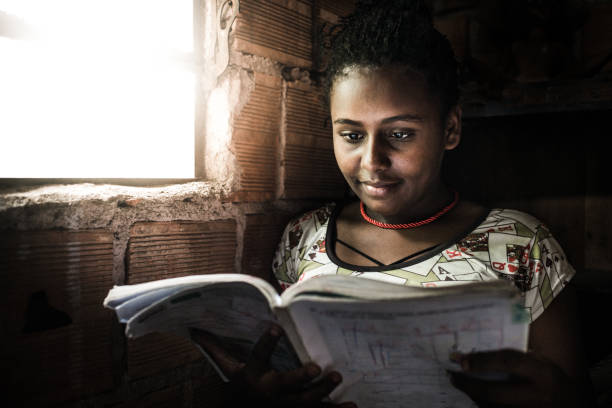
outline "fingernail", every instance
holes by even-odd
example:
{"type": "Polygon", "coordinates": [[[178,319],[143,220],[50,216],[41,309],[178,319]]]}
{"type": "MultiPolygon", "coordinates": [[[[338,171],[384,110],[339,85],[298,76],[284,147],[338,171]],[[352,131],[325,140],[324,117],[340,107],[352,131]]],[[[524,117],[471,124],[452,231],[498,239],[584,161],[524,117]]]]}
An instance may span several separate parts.
{"type": "Polygon", "coordinates": [[[316,377],[320,374],[321,370],[320,369],[317,365],[313,364],[309,364],[307,367],[307,374],[311,377],[316,377]]]}

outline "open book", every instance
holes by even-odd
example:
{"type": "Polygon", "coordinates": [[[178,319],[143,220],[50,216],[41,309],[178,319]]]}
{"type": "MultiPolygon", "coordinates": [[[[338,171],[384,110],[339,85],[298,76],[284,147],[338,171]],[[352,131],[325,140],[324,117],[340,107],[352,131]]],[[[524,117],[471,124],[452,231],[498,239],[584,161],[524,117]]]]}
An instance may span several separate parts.
{"type": "MultiPolygon", "coordinates": [[[[291,286],[280,297],[270,284],[259,278],[238,274],[212,274],[169,279],[134,285],[117,286],[110,290],[103,305],[115,310],[121,322],[126,323],[127,337],[137,337],[153,332],[172,332],[189,337],[189,327],[200,328],[216,335],[238,353],[237,357],[245,358],[272,321],[282,326],[286,334],[281,340],[271,360],[271,365],[280,370],[289,370],[312,360],[323,368],[324,373],[335,369],[342,374],[343,380],[330,396],[334,402],[353,401],[360,407],[404,407],[409,400],[411,406],[446,407],[466,407],[474,405],[468,397],[450,384],[445,370],[460,370],[458,365],[450,361],[449,356],[453,351],[466,352],[512,348],[525,351],[527,347],[529,316],[523,307],[520,293],[509,281],[499,280],[433,288],[409,287],[357,277],[325,275],[291,286]]],[[[209,358],[224,380],[224,375],[209,358]]]]}

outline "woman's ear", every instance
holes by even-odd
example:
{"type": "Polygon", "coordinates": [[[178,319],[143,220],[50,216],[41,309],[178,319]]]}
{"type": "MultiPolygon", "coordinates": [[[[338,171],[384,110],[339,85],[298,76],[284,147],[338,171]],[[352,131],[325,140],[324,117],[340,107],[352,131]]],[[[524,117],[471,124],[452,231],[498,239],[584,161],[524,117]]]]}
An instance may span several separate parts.
{"type": "Polygon", "coordinates": [[[459,145],[461,138],[462,111],[460,105],[456,105],[452,107],[447,115],[444,132],[445,148],[447,150],[451,150],[455,148],[459,145]]]}

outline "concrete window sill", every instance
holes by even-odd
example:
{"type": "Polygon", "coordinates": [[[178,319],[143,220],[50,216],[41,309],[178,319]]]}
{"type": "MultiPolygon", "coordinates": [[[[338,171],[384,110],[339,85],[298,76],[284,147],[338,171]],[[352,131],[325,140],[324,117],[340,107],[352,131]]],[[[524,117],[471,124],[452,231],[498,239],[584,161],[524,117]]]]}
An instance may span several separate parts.
{"type": "Polygon", "coordinates": [[[87,229],[116,227],[121,224],[142,220],[198,220],[213,218],[211,212],[220,215],[224,202],[227,203],[230,190],[226,184],[212,181],[191,181],[183,183],[152,186],[129,186],[113,184],[96,184],[89,182],[69,184],[19,185],[5,185],[0,188],[0,229],[21,230],[44,229],[87,229]]]}

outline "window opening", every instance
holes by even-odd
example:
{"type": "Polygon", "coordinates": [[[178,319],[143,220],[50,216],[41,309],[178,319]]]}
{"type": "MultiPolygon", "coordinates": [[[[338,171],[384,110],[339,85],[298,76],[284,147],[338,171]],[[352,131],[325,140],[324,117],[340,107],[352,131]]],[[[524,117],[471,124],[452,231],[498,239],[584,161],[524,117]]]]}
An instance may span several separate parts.
{"type": "Polygon", "coordinates": [[[194,0],[0,0],[0,61],[0,178],[194,178],[194,151],[195,69],[193,20],[194,0]]]}

